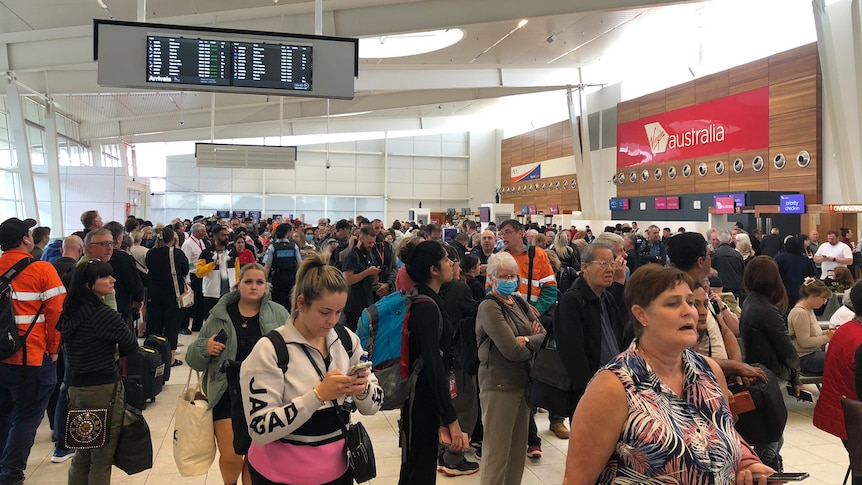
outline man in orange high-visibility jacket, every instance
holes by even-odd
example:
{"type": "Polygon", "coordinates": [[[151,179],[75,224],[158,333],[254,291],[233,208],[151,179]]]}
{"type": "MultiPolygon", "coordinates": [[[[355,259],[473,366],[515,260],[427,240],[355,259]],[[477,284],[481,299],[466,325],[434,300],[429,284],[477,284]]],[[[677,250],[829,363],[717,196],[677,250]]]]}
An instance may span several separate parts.
{"type": "MultiPolygon", "coordinates": [[[[56,363],[61,334],[55,328],[63,306],[66,292],[57,272],[51,264],[43,261],[35,261],[27,265],[11,282],[12,307],[20,336],[25,333],[35,318],[36,322],[22,349],[0,363],[0,484],[22,484],[24,479],[24,472],[37,429],[45,412],[48,400],[56,384],[56,363]],[[26,363],[22,360],[26,347],[26,363]]],[[[29,258],[34,245],[30,229],[37,223],[32,219],[9,218],[0,225],[0,275],[4,274],[23,258],[29,258]]]]}

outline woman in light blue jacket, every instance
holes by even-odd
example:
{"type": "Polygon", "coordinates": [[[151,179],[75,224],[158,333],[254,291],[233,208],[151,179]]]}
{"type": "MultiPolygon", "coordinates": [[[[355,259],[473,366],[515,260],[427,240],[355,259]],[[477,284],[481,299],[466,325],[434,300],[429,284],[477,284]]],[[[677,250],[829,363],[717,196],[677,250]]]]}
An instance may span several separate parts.
{"type": "MultiPolygon", "coordinates": [[[[250,484],[251,480],[244,459],[245,450],[234,450],[234,429],[246,429],[244,417],[238,415],[240,427],[234,428],[232,423],[231,402],[227,374],[221,371],[222,365],[235,366],[237,372],[230,375],[238,377],[239,364],[246,358],[257,341],[268,332],[284,324],[289,316],[287,309],[281,305],[270,300],[270,294],[263,268],[259,263],[246,264],[240,272],[238,283],[231,292],[223,296],[211,311],[196,341],[189,345],[186,358],[190,367],[203,372],[202,386],[213,412],[214,431],[220,455],[219,466],[225,484],[235,484],[241,473],[245,484],[250,484]]],[[[245,439],[246,444],[251,440],[245,439]]]]}

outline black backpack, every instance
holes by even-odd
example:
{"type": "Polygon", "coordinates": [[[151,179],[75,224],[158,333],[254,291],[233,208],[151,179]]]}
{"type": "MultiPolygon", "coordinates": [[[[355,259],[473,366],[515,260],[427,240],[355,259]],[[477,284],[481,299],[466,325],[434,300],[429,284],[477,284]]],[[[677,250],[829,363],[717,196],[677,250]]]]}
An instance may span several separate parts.
{"type": "Polygon", "coordinates": [[[273,254],[272,267],[276,270],[278,275],[285,276],[291,275],[296,272],[297,266],[296,253],[299,249],[294,241],[279,241],[272,244],[274,250],[273,254]]]}
{"type": "Polygon", "coordinates": [[[31,332],[41,313],[41,307],[30,324],[26,332],[23,336],[19,335],[18,327],[15,318],[11,295],[11,281],[27,267],[34,260],[30,258],[24,258],[19,261],[0,278],[0,360],[6,359],[16,354],[25,344],[26,339],[31,332]]]}
{"type": "Polygon", "coordinates": [[[557,285],[560,293],[566,292],[572,285],[579,275],[579,272],[572,266],[563,266],[556,274],[557,285]]]}
{"type": "Polygon", "coordinates": [[[739,419],[735,426],[738,433],[750,444],[760,444],[778,441],[783,434],[788,416],[783,394],[778,379],[773,372],[764,366],[757,364],[750,364],[760,368],[764,371],[768,379],[765,383],[758,380],[750,385],[739,384],[735,382],[729,383],[729,391],[734,394],[748,390],[755,405],[754,410],[739,415],[739,419]]]}

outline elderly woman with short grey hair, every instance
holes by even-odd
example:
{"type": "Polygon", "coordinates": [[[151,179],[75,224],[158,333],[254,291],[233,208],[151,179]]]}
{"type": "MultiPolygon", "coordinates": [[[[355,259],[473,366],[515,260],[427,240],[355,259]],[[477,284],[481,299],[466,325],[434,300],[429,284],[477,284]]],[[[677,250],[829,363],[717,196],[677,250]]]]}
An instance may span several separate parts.
{"type": "Polygon", "coordinates": [[[527,444],[529,409],[525,399],[525,390],[528,379],[528,362],[542,345],[546,333],[527,302],[516,293],[519,279],[518,264],[509,253],[501,252],[491,256],[488,261],[487,277],[491,285],[491,292],[479,305],[476,320],[476,333],[478,341],[479,368],[478,375],[484,431],[482,485],[515,485],[521,483],[524,466],[524,454],[527,444]]]}

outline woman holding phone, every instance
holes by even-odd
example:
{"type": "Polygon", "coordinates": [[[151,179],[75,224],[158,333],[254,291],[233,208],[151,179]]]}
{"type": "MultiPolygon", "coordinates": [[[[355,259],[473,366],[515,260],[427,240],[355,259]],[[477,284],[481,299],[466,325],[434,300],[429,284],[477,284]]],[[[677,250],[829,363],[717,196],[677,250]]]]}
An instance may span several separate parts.
{"type": "Polygon", "coordinates": [[[248,462],[253,485],[285,484],[300,485],[353,485],[353,478],[348,464],[342,427],[349,418],[342,411],[346,396],[352,396],[357,409],[364,415],[376,414],[382,402],[383,394],[374,375],[359,365],[363,352],[357,336],[338,324],[347,300],[347,284],[341,271],[327,263],[327,254],[312,253],[299,265],[292,297],[293,311],[285,324],[276,329],[286,348],[277,349],[269,338],[261,339],[241,366],[240,383],[245,411],[253,441],[248,452],[248,462]],[[286,371],[279,367],[279,353],[286,350],[288,364],[286,371]]]}
{"type": "Polygon", "coordinates": [[[186,358],[190,367],[203,373],[202,386],[213,412],[213,423],[219,454],[219,467],[225,484],[236,484],[241,473],[245,485],[251,484],[248,468],[243,456],[246,450],[234,450],[234,429],[246,429],[245,419],[241,416],[235,416],[238,426],[234,428],[231,410],[231,400],[228,391],[228,376],[219,369],[230,360],[232,365],[239,365],[249,354],[261,336],[283,324],[288,319],[288,311],[282,305],[271,301],[263,266],[257,263],[249,263],[242,268],[236,287],[218,301],[200,331],[198,339],[189,345],[186,358]]]}

